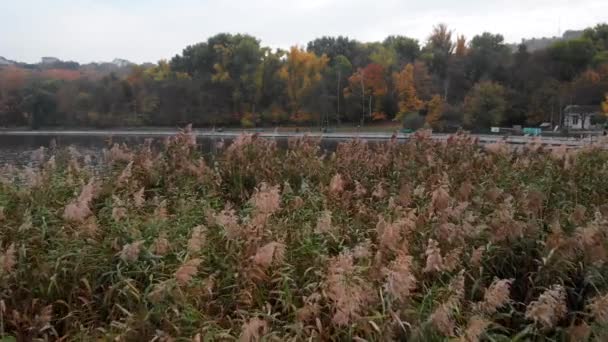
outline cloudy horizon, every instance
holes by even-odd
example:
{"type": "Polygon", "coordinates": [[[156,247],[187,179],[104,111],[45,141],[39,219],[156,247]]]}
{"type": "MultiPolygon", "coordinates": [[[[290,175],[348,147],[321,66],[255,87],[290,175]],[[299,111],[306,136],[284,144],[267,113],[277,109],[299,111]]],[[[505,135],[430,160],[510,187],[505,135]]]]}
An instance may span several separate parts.
{"type": "Polygon", "coordinates": [[[303,45],[317,37],[342,35],[361,41],[379,41],[389,35],[403,35],[418,39],[423,44],[435,24],[445,23],[456,32],[470,38],[485,31],[502,34],[508,43],[517,43],[523,38],[553,37],[567,30],[577,30],[608,21],[608,2],[599,0],[513,1],[506,5],[498,1],[472,0],[455,4],[445,0],[412,1],[380,0],[372,3],[361,0],[319,0],[297,1],[247,0],[214,1],[204,0],[176,0],[169,2],[158,0],[132,0],[127,3],[119,0],[56,0],[52,2],[40,0],[21,0],[8,3],[0,14],[0,57],[34,64],[46,55],[82,63],[105,61],[122,58],[138,63],[170,59],[188,45],[203,41],[215,34],[222,32],[250,34],[261,40],[264,46],[287,48],[293,45],[303,45]]]}

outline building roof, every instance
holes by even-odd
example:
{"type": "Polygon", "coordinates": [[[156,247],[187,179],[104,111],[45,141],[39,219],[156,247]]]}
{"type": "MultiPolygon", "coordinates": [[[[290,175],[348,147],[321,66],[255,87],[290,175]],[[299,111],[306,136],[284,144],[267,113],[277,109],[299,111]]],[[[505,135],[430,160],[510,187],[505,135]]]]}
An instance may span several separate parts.
{"type": "Polygon", "coordinates": [[[572,114],[598,114],[602,112],[600,107],[599,106],[587,105],[569,105],[564,108],[564,113],[569,115],[572,114]]]}

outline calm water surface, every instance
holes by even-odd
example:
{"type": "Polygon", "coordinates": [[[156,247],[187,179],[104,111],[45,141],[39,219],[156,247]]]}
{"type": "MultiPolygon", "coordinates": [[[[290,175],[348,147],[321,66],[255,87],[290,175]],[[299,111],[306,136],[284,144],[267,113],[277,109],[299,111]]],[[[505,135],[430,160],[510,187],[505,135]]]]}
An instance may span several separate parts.
{"type": "MultiPolygon", "coordinates": [[[[34,166],[36,151],[41,147],[63,149],[70,147],[74,148],[77,152],[84,156],[88,156],[94,161],[101,159],[103,148],[109,148],[112,143],[124,143],[130,146],[134,146],[144,143],[145,140],[150,139],[156,144],[160,144],[166,138],[162,137],[153,138],[140,136],[100,136],[96,135],[86,136],[39,135],[0,135],[0,166],[11,164],[18,166],[34,166]]],[[[228,145],[233,139],[219,138],[197,137],[197,144],[203,153],[216,153],[218,143],[223,142],[228,145]]],[[[334,150],[339,142],[338,140],[322,140],[321,147],[325,150],[334,150]]],[[[276,140],[279,147],[286,148],[288,143],[287,139],[280,138],[276,140]]]]}

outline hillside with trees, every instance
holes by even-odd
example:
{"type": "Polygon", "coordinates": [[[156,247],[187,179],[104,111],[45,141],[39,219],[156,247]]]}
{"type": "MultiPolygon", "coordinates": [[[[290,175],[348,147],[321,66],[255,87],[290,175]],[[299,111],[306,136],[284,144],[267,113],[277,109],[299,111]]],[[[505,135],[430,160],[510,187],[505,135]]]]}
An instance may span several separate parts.
{"type": "Polygon", "coordinates": [[[439,131],[448,131],[458,127],[487,131],[489,126],[536,125],[545,122],[560,126],[564,108],[571,104],[600,106],[608,94],[608,24],[603,24],[587,29],[577,38],[560,40],[540,49],[529,50],[523,43],[514,51],[501,35],[485,32],[470,38],[455,35],[452,29],[440,23],[435,27],[425,42],[403,36],[390,36],[381,42],[361,42],[345,37],[321,37],[303,46],[295,46],[288,50],[263,47],[259,39],[245,34],[218,34],[205,41],[186,47],[181,54],[154,64],[135,65],[123,60],[107,63],[81,65],[77,63],[54,60],[34,65],[22,64],[2,57],[0,65],[0,127],[70,127],[175,126],[191,123],[198,127],[223,126],[257,127],[283,125],[366,125],[373,122],[398,121],[412,128],[427,126],[439,131]]]}

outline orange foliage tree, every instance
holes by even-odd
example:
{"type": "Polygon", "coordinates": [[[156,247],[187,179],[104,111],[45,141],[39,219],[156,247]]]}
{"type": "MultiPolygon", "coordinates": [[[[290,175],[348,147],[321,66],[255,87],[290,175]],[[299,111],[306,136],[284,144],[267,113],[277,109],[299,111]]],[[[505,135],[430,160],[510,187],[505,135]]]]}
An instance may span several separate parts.
{"type": "Polygon", "coordinates": [[[455,51],[455,55],[460,56],[465,56],[467,54],[468,50],[466,46],[466,39],[464,35],[459,35],[457,38],[455,51]]]}
{"type": "Polygon", "coordinates": [[[393,79],[398,100],[399,111],[396,117],[397,120],[401,120],[405,115],[412,112],[416,112],[422,108],[424,104],[423,101],[418,98],[415,86],[414,75],[414,67],[412,64],[408,64],[399,72],[393,74],[393,79]]]}
{"type": "Polygon", "coordinates": [[[387,94],[388,90],[388,86],[385,77],[385,70],[383,66],[375,63],[371,63],[364,68],[360,69],[349,78],[349,85],[345,90],[345,96],[358,95],[361,97],[362,105],[362,119],[367,110],[370,117],[378,119],[385,117],[382,110],[382,105],[381,98],[387,94]],[[374,108],[374,114],[372,114],[372,105],[374,108]]]}
{"type": "Polygon", "coordinates": [[[279,71],[279,77],[283,79],[286,83],[288,96],[293,120],[297,122],[309,117],[306,113],[302,113],[302,100],[317,84],[321,79],[321,73],[327,65],[328,59],[326,55],[318,56],[311,52],[307,52],[297,46],[293,46],[287,56],[286,62],[279,71]]]}

